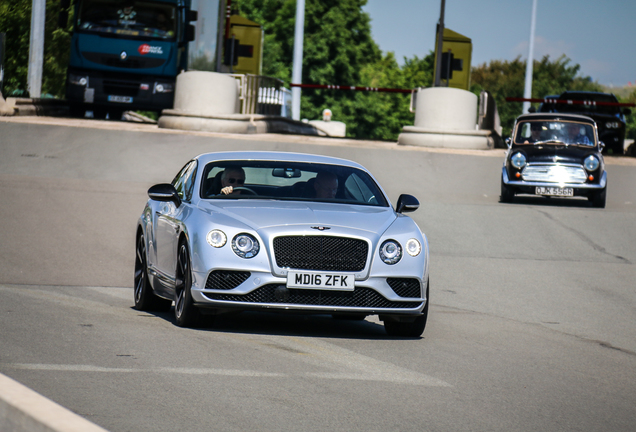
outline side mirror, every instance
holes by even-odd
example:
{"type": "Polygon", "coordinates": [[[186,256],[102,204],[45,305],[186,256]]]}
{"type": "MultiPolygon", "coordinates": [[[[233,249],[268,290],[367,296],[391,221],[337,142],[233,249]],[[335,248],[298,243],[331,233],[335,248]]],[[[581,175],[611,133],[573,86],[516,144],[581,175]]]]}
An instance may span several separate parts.
{"type": "Polygon", "coordinates": [[[188,10],[187,15],[187,20],[188,22],[197,21],[198,19],[198,12],[194,10],[188,10]]]}
{"type": "Polygon", "coordinates": [[[632,112],[631,109],[627,108],[625,109],[623,109],[623,114],[626,115],[631,115],[632,112]]]}
{"type": "Polygon", "coordinates": [[[177,191],[172,184],[163,183],[165,184],[158,184],[153,186],[148,190],[148,194],[150,198],[156,201],[165,202],[173,202],[178,208],[181,203],[181,199],[178,194],[177,191]]]}
{"type": "Polygon", "coordinates": [[[529,106],[528,113],[536,113],[536,108],[532,106],[530,108],[529,106]]]}
{"type": "Polygon", "coordinates": [[[58,19],[58,28],[62,29],[66,29],[68,22],[69,15],[67,10],[63,9],[59,14],[58,19]]]}
{"type": "Polygon", "coordinates": [[[401,194],[398,199],[396,207],[396,212],[399,213],[411,212],[417,210],[419,207],[419,202],[414,196],[406,194],[401,194]]]}
{"type": "Polygon", "coordinates": [[[512,144],[512,140],[511,137],[507,137],[509,138],[506,138],[505,142],[508,148],[510,148],[512,144]]]}
{"type": "Polygon", "coordinates": [[[604,150],[605,146],[604,142],[600,141],[599,142],[599,150],[602,152],[604,150]]]}
{"type": "Polygon", "coordinates": [[[190,42],[195,40],[195,26],[193,25],[187,25],[185,31],[185,40],[186,42],[190,42]]]}

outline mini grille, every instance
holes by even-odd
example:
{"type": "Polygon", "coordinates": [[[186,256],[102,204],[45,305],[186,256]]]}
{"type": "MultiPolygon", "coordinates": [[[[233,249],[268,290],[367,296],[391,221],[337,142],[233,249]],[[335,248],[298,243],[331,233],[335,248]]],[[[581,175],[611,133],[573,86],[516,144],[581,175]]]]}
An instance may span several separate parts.
{"type": "Polygon", "coordinates": [[[421,289],[419,281],[417,279],[409,278],[388,278],[387,281],[388,285],[392,288],[395,293],[401,297],[419,298],[421,295],[421,289]]]}
{"type": "Polygon", "coordinates": [[[251,272],[240,271],[214,270],[216,271],[211,272],[206,282],[206,289],[212,289],[227,290],[234,289],[248,279],[251,272]]]}
{"type": "Polygon", "coordinates": [[[522,170],[522,176],[524,181],[548,182],[561,183],[585,183],[587,179],[586,171],[581,166],[561,165],[536,165],[530,164],[522,170]]]}
{"type": "Polygon", "coordinates": [[[382,308],[399,308],[403,309],[418,308],[423,303],[419,302],[402,302],[390,301],[372,289],[366,288],[357,288],[352,292],[343,292],[319,290],[291,289],[287,290],[289,295],[282,299],[274,293],[277,287],[285,288],[285,285],[269,284],[244,295],[238,295],[202,293],[207,297],[213,300],[238,302],[254,304],[262,303],[275,304],[290,304],[315,306],[382,308]]]}
{"type": "Polygon", "coordinates": [[[275,238],[273,243],[276,262],[279,267],[295,269],[329,271],[360,271],[365,268],[368,250],[368,245],[366,241],[357,239],[326,236],[285,236],[275,238]]]}

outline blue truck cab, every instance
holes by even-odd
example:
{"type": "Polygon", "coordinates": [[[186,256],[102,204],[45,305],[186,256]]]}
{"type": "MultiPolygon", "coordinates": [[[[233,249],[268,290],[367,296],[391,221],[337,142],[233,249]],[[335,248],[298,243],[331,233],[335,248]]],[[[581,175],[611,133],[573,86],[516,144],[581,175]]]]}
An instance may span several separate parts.
{"type": "Polygon", "coordinates": [[[176,75],[187,68],[188,54],[188,42],[194,39],[194,26],[189,23],[197,19],[197,12],[190,9],[191,0],[76,0],[74,4],[74,17],[70,56],[67,72],[66,97],[73,115],[82,115],[87,110],[93,111],[96,117],[103,117],[108,112],[111,118],[120,117],[124,110],[141,110],[158,111],[173,107],[176,75]]]}

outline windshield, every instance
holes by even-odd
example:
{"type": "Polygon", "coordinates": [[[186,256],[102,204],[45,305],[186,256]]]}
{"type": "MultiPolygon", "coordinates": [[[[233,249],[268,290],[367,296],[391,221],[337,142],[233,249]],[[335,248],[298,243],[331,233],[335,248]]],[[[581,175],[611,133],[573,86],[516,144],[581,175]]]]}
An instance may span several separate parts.
{"type": "Polygon", "coordinates": [[[387,207],[388,203],[380,189],[368,173],[360,169],[334,165],[293,162],[253,161],[224,161],[210,163],[205,167],[201,184],[200,196],[204,199],[263,199],[317,201],[332,202],[387,207]]]}
{"type": "Polygon", "coordinates": [[[517,124],[515,139],[515,144],[561,143],[594,146],[596,145],[595,132],[592,124],[572,121],[540,121],[524,121],[517,124]]]}
{"type": "Polygon", "coordinates": [[[83,31],[99,33],[114,34],[127,36],[150,37],[169,40],[174,39],[176,32],[177,12],[174,5],[144,1],[83,0],[81,4],[77,24],[77,28],[83,31]]]}

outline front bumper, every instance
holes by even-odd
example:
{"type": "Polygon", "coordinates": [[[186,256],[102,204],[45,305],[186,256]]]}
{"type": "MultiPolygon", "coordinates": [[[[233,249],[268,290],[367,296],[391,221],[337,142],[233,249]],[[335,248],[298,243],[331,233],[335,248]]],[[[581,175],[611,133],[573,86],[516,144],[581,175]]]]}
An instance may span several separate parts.
{"type": "Polygon", "coordinates": [[[520,187],[553,187],[557,186],[563,188],[567,187],[580,190],[600,190],[605,188],[607,183],[607,174],[604,170],[599,183],[571,183],[563,182],[565,183],[547,182],[533,181],[515,180],[511,180],[508,175],[507,169],[504,165],[502,169],[502,177],[503,181],[507,186],[520,187]]]}
{"type": "Polygon", "coordinates": [[[200,307],[216,309],[267,309],[317,313],[346,313],[396,315],[420,315],[426,303],[427,282],[419,278],[409,276],[404,278],[388,277],[369,277],[364,280],[356,280],[354,291],[343,291],[320,289],[287,289],[285,278],[278,277],[266,272],[256,272],[252,271],[244,282],[232,289],[207,289],[206,283],[211,273],[194,273],[192,292],[194,302],[200,307]],[[394,281],[402,279],[407,280],[416,285],[417,297],[408,297],[400,296],[389,284],[389,279],[394,281]]]}

